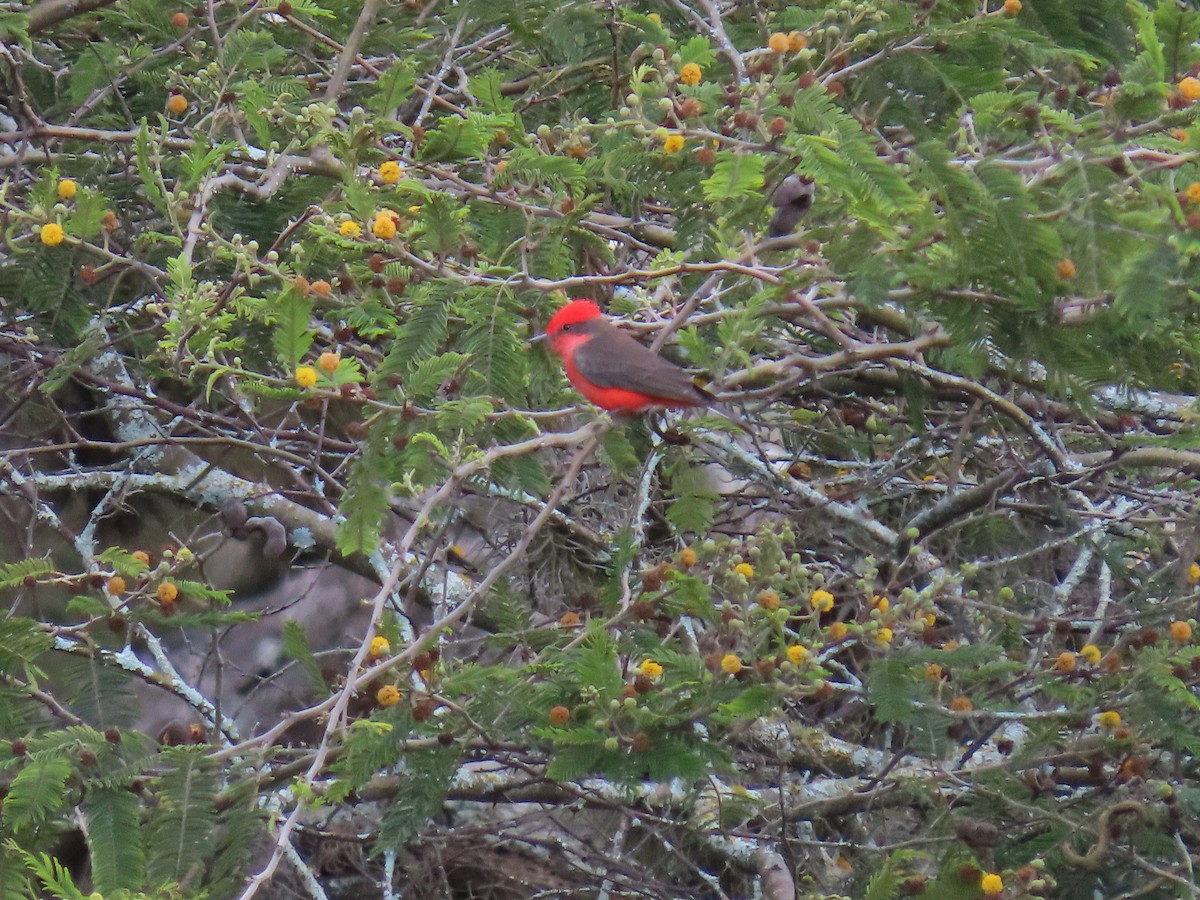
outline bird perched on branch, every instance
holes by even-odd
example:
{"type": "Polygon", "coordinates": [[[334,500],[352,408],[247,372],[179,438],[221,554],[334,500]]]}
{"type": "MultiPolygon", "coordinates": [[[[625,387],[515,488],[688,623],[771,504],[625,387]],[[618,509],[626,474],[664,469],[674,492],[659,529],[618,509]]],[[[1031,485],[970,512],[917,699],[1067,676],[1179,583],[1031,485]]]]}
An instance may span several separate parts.
{"type": "Polygon", "coordinates": [[[696,385],[684,370],[659,356],[608,320],[592,300],[576,299],[568,303],[552,317],[544,334],[534,340],[547,339],[551,350],[562,359],[567,379],[590,402],[610,412],[621,415],[633,415],[653,410],[697,408],[710,409],[745,429],[744,423],[719,405],[712,394],[696,385]]]}

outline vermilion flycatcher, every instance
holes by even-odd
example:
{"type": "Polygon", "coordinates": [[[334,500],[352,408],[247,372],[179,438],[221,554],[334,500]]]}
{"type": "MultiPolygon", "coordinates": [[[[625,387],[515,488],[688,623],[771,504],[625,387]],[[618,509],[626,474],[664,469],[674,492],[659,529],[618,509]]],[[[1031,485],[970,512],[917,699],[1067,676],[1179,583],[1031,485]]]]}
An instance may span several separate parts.
{"type": "Polygon", "coordinates": [[[685,371],[649,350],[628,334],[612,324],[593,301],[578,299],[570,302],[556,313],[549,322],[545,335],[553,352],[561,357],[568,380],[590,402],[613,413],[629,415],[657,409],[710,408],[744,428],[744,424],[718,406],[712,394],[696,386],[685,371]]]}

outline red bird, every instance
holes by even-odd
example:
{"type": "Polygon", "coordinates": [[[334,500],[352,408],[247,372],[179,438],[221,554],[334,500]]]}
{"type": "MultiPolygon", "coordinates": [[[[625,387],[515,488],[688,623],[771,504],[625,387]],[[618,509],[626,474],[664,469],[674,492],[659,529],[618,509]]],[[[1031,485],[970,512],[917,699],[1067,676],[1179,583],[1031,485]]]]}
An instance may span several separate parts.
{"type": "Polygon", "coordinates": [[[657,409],[710,408],[736,422],[735,418],[717,406],[712,394],[696,386],[685,371],[654,353],[604,317],[596,304],[589,300],[575,299],[559,310],[549,322],[545,335],[553,352],[561,357],[568,380],[590,402],[613,413],[629,415],[657,409]]]}

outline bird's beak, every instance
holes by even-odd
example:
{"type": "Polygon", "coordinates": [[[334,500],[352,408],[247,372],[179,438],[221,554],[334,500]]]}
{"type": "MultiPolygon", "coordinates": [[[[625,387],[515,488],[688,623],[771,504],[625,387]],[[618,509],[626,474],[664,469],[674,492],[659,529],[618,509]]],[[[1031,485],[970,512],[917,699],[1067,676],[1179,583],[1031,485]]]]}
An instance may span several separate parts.
{"type": "Polygon", "coordinates": [[[545,332],[534,335],[529,340],[529,344],[534,344],[542,342],[548,339],[549,335],[545,332]]]}

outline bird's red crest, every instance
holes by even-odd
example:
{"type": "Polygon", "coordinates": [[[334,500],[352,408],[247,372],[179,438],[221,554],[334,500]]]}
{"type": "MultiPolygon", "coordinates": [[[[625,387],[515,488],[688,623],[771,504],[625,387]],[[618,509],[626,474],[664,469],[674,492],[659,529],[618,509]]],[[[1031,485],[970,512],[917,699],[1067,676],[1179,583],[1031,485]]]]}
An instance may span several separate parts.
{"type": "Polygon", "coordinates": [[[597,304],[590,300],[584,299],[577,299],[571,301],[559,310],[552,318],[547,326],[546,333],[551,336],[561,332],[564,327],[600,317],[602,314],[597,304]]]}

